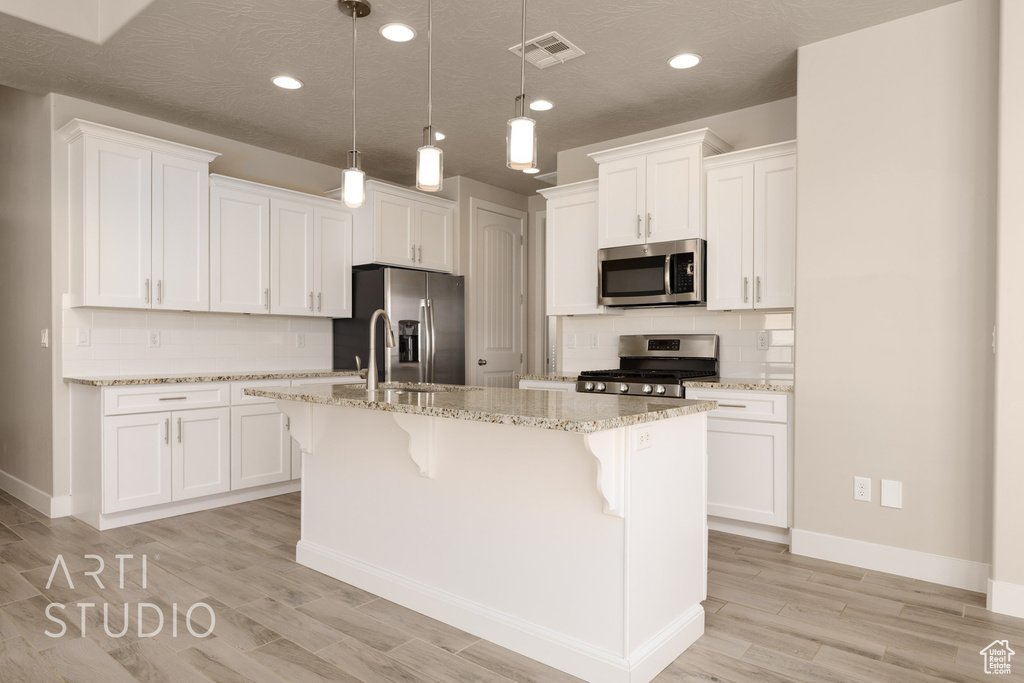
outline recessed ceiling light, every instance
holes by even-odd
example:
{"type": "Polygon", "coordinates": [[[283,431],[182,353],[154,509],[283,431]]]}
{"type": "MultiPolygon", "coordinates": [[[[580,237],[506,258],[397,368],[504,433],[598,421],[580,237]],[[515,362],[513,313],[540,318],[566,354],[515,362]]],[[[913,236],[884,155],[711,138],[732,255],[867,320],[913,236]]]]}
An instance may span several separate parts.
{"type": "Polygon", "coordinates": [[[672,68],[679,69],[685,69],[693,67],[700,63],[701,59],[699,55],[692,53],[682,53],[671,58],[668,63],[672,68]]]}
{"type": "Polygon", "coordinates": [[[523,170],[524,173],[529,174],[535,174],[540,172],[540,169],[536,168],[528,168],[523,170]]]}
{"type": "Polygon", "coordinates": [[[379,31],[383,37],[394,42],[407,42],[413,39],[416,34],[415,30],[406,25],[398,23],[389,23],[380,27],[379,31]]]}
{"type": "Polygon", "coordinates": [[[272,79],[272,81],[275,85],[284,89],[294,90],[303,87],[303,83],[299,80],[290,76],[278,76],[272,79]]]}
{"type": "Polygon", "coordinates": [[[530,109],[536,111],[547,111],[553,108],[554,104],[550,101],[541,99],[542,100],[535,100],[530,103],[530,109]]]}
{"type": "Polygon", "coordinates": [[[438,141],[444,140],[447,137],[443,133],[435,131],[435,140],[438,141]]]}

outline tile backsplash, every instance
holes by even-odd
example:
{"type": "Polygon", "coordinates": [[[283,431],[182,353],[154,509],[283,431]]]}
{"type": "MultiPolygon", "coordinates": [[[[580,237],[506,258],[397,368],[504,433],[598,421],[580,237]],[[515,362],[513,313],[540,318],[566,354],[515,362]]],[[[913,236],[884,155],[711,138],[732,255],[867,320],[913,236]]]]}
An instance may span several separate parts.
{"type": "Polygon", "coordinates": [[[768,311],[709,311],[704,308],[626,308],[620,313],[597,316],[565,316],[561,320],[560,374],[573,375],[583,371],[618,367],[618,339],[621,334],[692,333],[717,333],[720,339],[719,368],[721,377],[749,378],[794,379],[794,323],[792,310],[768,311]],[[770,349],[757,350],[757,331],[768,331],[770,349]]]}
{"type": "Polygon", "coordinates": [[[172,373],[244,372],[254,370],[315,370],[332,368],[332,320],[299,317],[253,316],[230,314],[64,308],[63,315],[62,357],[64,376],[126,375],[172,373]],[[149,332],[160,332],[160,347],[149,347],[149,332]],[[80,345],[80,331],[87,330],[88,345],[80,345]],[[303,346],[297,347],[297,338],[301,333],[303,346]]]}

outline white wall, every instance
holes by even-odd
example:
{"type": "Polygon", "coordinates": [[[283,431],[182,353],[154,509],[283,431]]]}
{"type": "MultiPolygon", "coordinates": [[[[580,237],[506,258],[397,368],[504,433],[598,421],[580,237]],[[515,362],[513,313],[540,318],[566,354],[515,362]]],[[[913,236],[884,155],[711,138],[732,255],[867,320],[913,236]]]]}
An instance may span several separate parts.
{"type": "Polygon", "coordinates": [[[991,550],[991,508],[993,354],[990,345],[995,309],[995,165],[997,2],[967,0],[799,49],[798,137],[799,142],[796,330],[800,359],[796,372],[795,471],[795,528],[801,530],[987,564],[991,550]],[[882,508],[877,491],[881,478],[903,481],[903,509],[882,508]],[[875,489],[871,504],[852,500],[853,476],[872,477],[875,489]]]}
{"type": "Polygon", "coordinates": [[[793,97],[644,132],[562,151],[557,156],[557,178],[559,186],[598,177],[598,165],[586,155],[590,153],[708,127],[738,150],[791,140],[796,137],[796,123],[797,97],[793,97]]]}
{"type": "Polygon", "coordinates": [[[49,128],[49,99],[0,86],[0,158],[4,164],[0,179],[0,293],[0,420],[0,485],[16,494],[5,474],[50,495],[53,489],[52,447],[51,366],[55,347],[59,355],[59,338],[54,340],[51,319],[49,128]],[[43,328],[51,332],[51,348],[41,347],[40,335],[43,328]]]}
{"type": "Polygon", "coordinates": [[[1024,3],[1006,1],[1001,3],[1000,82],[998,245],[998,282],[994,496],[994,512],[992,582],[989,591],[989,605],[992,610],[1024,618],[1024,546],[1021,542],[1021,525],[1024,520],[1024,500],[1020,485],[1024,480],[1024,458],[1021,451],[1024,441],[1024,356],[1024,309],[1019,301],[1024,288],[1024,229],[1024,196],[1020,189],[1024,184],[1024,175],[1016,153],[1024,153],[1024,37],[1024,3]]]}

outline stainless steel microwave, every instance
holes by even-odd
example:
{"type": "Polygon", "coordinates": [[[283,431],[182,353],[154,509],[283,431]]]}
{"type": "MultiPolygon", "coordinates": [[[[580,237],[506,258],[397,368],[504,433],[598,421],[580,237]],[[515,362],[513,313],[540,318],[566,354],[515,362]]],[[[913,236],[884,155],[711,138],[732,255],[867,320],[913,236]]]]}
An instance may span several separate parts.
{"type": "Polygon", "coordinates": [[[703,305],[705,301],[705,240],[697,238],[684,240],[599,249],[599,304],[609,306],[623,306],[703,305]]]}

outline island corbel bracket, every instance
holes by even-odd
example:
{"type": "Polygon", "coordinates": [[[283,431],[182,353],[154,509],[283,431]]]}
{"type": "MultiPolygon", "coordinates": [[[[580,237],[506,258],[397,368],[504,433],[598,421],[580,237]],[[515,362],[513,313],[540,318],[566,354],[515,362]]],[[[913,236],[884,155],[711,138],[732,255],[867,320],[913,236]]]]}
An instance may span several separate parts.
{"type": "Polygon", "coordinates": [[[313,451],[312,424],[313,405],[308,403],[298,403],[292,401],[276,400],[277,408],[286,416],[287,421],[286,425],[292,438],[299,444],[302,453],[310,455],[313,451]]]}
{"type": "Polygon", "coordinates": [[[610,515],[624,518],[625,494],[626,428],[615,429],[585,434],[584,439],[585,446],[598,462],[597,487],[605,501],[604,513],[610,515]]]}
{"type": "Polygon", "coordinates": [[[429,478],[434,478],[436,474],[435,467],[434,426],[436,420],[432,417],[392,413],[391,416],[399,428],[406,432],[409,439],[408,454],[419,469],[420,475],[429,478]]]}

